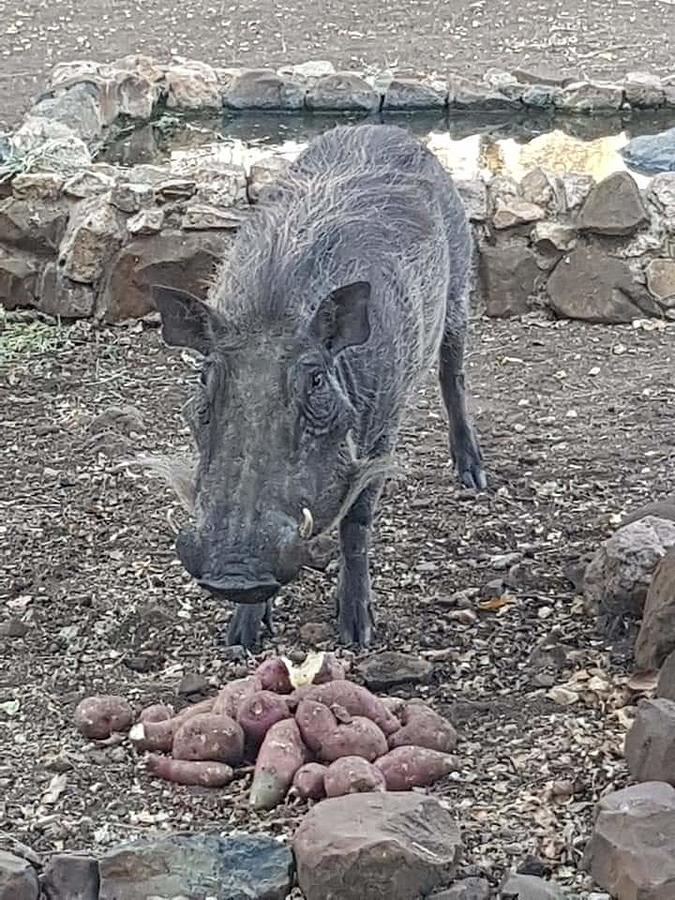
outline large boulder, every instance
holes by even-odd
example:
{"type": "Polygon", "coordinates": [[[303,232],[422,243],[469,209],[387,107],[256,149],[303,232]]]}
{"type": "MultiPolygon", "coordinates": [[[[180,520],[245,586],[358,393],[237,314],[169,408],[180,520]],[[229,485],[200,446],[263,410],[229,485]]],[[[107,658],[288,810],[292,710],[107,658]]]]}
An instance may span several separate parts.
{"type": "Polygon", "coordinates": [[[629,165],[639,171],[650,174],[668,172],[675,172],[675,127],[654,135],[643,135],[633,138],[621,151],[624,158],[629,165]]]}
{"type": "Polygon", "coordinates": [[[658,697],[675,701],[675,650],[669,654],[660,671],[656,689],[656,696],[658,697]]]}
{"type": "Polygon", "coordinates": [[[306,87],[302,84],[286,78],[272,70],[262,69],[251,69],[237,73],[228,84],[223,96],[224,106],[233,109],[291,110],[300,110],[303,106],[306,87]]]}
{"type": "Polygon", "coordinates": [[[26,200],[13,197],[0,201],[0,244],[4,244],[30,252],[52,256],[57,252],[65,231],[68,215],[68,211],[64,203],[26,200]]]}
{"type": "Polygon", "coordinates": [[[662,558],[657,567],[647,593],[642,622],[635,649],[635,658],[637,666],[646,670],[659,668],[671,651],[675,650],[675,547],[662,558]]]}
{"type": "Polygon", "coordinates": [[[564,900],[565,895],[561,888],[553,882],[549,881],[537,876],[517,873],[513,873],[507,876],[500,890],[500,895],[503,900],[564,900]]]}
{"type": "Polygon", "coordinates": [[[367,687],[374,691],[385,691],[403,684],[416,684],[428,682],[433,672],[433,665],[426,659],[396,651],[384,651],[368,657],[358,665],[357,670],[367,687]]]}
{"type": "Polygon", "coordinates": [[[38,294],[40,275],[40,262],[34,256],[16,249],[12,252],[5,252],[0,247],[0,300],[5,308],[12,309],[34,305],[38,294]]]}
{"type": "Polygon", "coordinates": [[[650,782],[627,788],[605,796],[598,805],[594,830],[585,852],[583,865],[599,886],[621,900],[670,900],[675,894],[675,791],[668,783],[650,782]]]}
{"type": "Polygon", "coordinates": [[[536,254],[523,242],[500,243],[495,246],[485,246],[480,249],[479,272],[481,286],[488,316],[501,318],[517,316],[526,313],[530,306],[530,301],[537,289],[537,282],[543,276],[538,266],[536,254]]]}
{"type": "Polygon", "coordinates": [[[39,889],[37,875],[34,869],[26,860],[4,851],[0,850],[0,900],[38,900],[39,889]]]}
{"type": "Polygon", "coordinates": [[[617,324],[630,322],[635,319],[660,315],[660,308],[644,287],[636,281],[628,264],[625,260],[609,255],[600,247],[593,244],[579,246],[560,260],[549,279],[547,287],[550,307],[561,317],[603,324],[617,324]]]}
{"type": "Polygon", "coordinates": [[[577,224],[581,230],[607,235],[618,236],[629,235],[648,222],[648,216],[637,185],[631,175],[626,172],[617,172],[604,179],[593,187],[580,212],[577,224]]]}
{"type": "Polygon", "coordinates": [[[85,854],[67,853],[55,853],[46,864],[41,880],[43,889],[49,900],[98,900],[100,880],[97,860],[85,854]]]}
{"type": "Polygon", "coordinates": [[[658,564],[671,547],[675,546],[675,522],[647,516],[620,528],[600,546],[588,565],[584,574],[584,594],[599,613],[602,624],[608,633],[612,632],[620,619],[627,617],[635,619],[641,617],[650,582],[658,564]]]}
{"type": "Polygon", "coordinates": [[[642,700],[639,704],[635,719],[626,737],[625,746],[625,756],[630,773],[635,780],[643,782],[650,781],[660,781],[675,785],[675,701],[661,698],[651,700],[642,700]]]}
{"type": "Polygon", "coordinates": [[[203,298],[231,239],[225,231],[189,232],[166,230],[159,234],[138,238],[123,247],[109,266],[96,311],[97,317],[109,322],[123,321],[144,316],[153,310],[149,287],[154,284],[168,284],[203,298]]]}
{"type": "Polygon", "coordinates": [[[96,282],[101,278],[108,263],[123,240],[124,232],[124,221],[118,210],[108,202],[109,195],[100,195],[81,201],[77,206],[70,219],[67,231],[60,249],[59,263],[62,273],[73,281],[87,284],[96,282]]]}
{"type": "Polygon", "coordinates": [[[189,835],[131,842],[112,849],[99,859],[100,881],[99,900],[147,900],[151,897],[178,898],[212,897],[216,900],[239,900],[244,897],[253,900],[283,900],[290,892],[292,877],[292,856],[287,848],[272,838],[256,835],[240,835],[222,838],[208,835],[189,835]]]}
{"type": "Polygon", "coordinates": [[[347,72],[327,75],[318,79],[308,90],[306,97],[306,104],[309,109],[316,111],[352,111],[375,112],[379,109],[381,100],[380,96],[367,81],[355,74],[347,72]]]}
{"type": "Polygon", "coordinates": [[[316,805],[304,818],[293,839],[299,885],[307,900],[325,900],[329,897],[351,900],[416,900],[451,882],[457,864],[461,846],[459,830],[451,815],[433,798],[421,793],[387,793],[355,794],[328,800],[316,805]]]}

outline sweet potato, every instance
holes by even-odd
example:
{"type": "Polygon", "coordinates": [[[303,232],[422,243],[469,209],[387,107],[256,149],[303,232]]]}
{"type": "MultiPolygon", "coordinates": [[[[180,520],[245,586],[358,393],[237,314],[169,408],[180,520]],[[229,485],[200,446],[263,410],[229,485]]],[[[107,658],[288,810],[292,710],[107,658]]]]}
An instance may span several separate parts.
{"type": "Polygon", "coordinates": [[[154,723],[170,720],[174,715],[174,711],[170,706],[163,704],[154,704],[142,710],[139,717],[140,722],[145,723],[149,722],[154,723]]]}
{"type": "Polygon", "coordinates": [[[223,762],[233,765],[241,763],[244,750],[244,735],[240,725],[227,715],[204,714],[191,717],[181,723],[174,736],[172,753],[175,759],[186,760],[209,760],[223,762]]]}
{"type": "Polygon", "coordinates": [[[120,696],[106,695],[99,695],[83,699],[75,709],[74,720],[76,727],[85,737],[95,740],[103,740],[109,738],[113,732],[125,732],[131,727],[133,720],[133,712],[127,701],[120,696]]]}
{"type": "Polygon", "coordinates": [[[380,729],[370,719],[359,716],[354,717],[342,715],[339,723],[334,713],[326,706],[313,700],[302,700],[296,713],[296,721],[304,741],[309,748],[314,751],[321,762],[331,762],[343,756],[357,756],[362,757],[370,762],[387,752],[386,738],[380,729]]]}
{"type": "Polygon", "coordinates": [[[311,693],[314,689],[314,685],[304,685],[297,688],[286,698],[289,710],[293,713],[296,711],[299,704],[303,699],[308,699],[311,695],[311,693]]]}
{"type": "Polygon", "coordinates": [[[352,715],[368,718],[376,724],[380,729],[387,736],[400,728],[400,723],[378,698],[365,688],[361,686],[346,680],[334,680],[322,685],[315,686],[307,693],[307,697],[330,707],[335,703],[343,707],[352,715]]]}
{"type": "Polygon", "coordinates": [[[258,675],[248,676],[248,677],[236,680],[228,684],[220,690],[213,703],[211,711],[216,715],[225,715],[235,719],[240,705],[244,698],[264,688],[258,675]]]}
{"type": "Polygon", "coordinates": [[[421,701],[410,701],[405,706],[401,714],[402,728],[389,736],[388,742],[390,749],[410,745],[446,753],[454,750],[457,744],[457,734],[451,723],[421,701]]]}
{"type": "Polygon", "coordinates": [[[258,666],[255,672],[255,676],[259,679],[262,689],[282,694],[290,694],[293,688],[291,683],[289,670],[288,666],[281,657],[275,657],[264,661],[258,666]]]}
{"type": "Polygon", "coordinates": [[[250,793],[250,804],[257,809],[271,809],[284,799],[298,770],[307,761],[308,753],[295,720],[287,719],[274,724],[266,734],[259,752],[250,793]]]}
{"type": "Polygon", "coordinates": [[[237,720],[244,732],[248,745],[258,748],[269,728],[277,722],[290,717],[288,705],[284,697],[270,691],[260,690],[244,698],[239,707],[237,714],[237,720]]]}
{"type": "Polygon", "coordinates": [[[215,705],[216,697],[210,697],[203,700],[185,707],[177,713],[174,718],[180,721],[182,721],[195,715],[210,713],[215,705]]]}
{"type": "Polygon", "coordinates": [[[406,700],[399,697],[388,697],[381,697],[380,700],[387,710],[401,722],[401,716],[406,705],[406,700]]]}
{"type": "Polygon", "coordinates": [[[385,778],[381,771],[365,759],[355,756],[348,756],[337,759],[329,766],[324,777],[325,794],[328,798],[341,796],[352,793],[382,791],[386,790],[385,778]]]}
{"type": "Polygon", "coordinates": [[[171,719],[156,722],[148,721],[142,721],[134,725],[129,732],[129,738],[135,749],[140,752],[153,751],[170,752],[172,747],[175,733],[183,722],[175,717],[171,719]]]}
{"type": "Polygon", "coordinates": [[[194,785],[208,787],[221,787],[227,785],[232,779],[234,775],[233,769],[225,763],[210,761],[196,761],[178,760],[168,757],[149,754],[146,760],[147,771],[151,774],[169,781],[184,785],[194,785]]]}
{"type": "Polygon", "coordinates": [[[319,763],[311,762],[300,767],[295,774],[292,787],[295,793],[302,799],[310,799],[316,801],[325,798],[324,778],[327,768],[319,763]]]}
{"type": "Polygon", "coordinates": [[[455,759],[447,754],[433,750],[408,745],[396,748],[380,758],[375,762],[375,766],[382,772],[386,783],[387,790],[394,791],[405,791],[417,787],[429,786],[455,769],[455,759]]]}

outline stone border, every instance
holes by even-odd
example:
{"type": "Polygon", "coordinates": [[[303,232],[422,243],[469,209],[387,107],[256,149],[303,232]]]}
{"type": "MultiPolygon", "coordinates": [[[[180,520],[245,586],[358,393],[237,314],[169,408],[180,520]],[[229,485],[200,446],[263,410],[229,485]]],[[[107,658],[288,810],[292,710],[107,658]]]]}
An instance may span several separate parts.
{"type": "MultiPolygon", "coordinates": [[[[454,75],[447,83],[333,72],[331,64],[314,62],[275,71],[219,69],[193,60],[164,66],[146,57],[131,56],[109,65],[83,61],[57,65],[47,87],[16,132],[0,147],[6,158],[0,198],[0,299],[7,308],[30,307],[61,318],[92,317],[112,323],[150,314],[149,285],[164,281],[202,297],[238,226],[266,187],[289,163],[279,156],[271,157],[246,169],[195,156],[179,165],[119,167],[91,161],[111,126],[128,119],[147,121],[164,109],[193,113],[219,110],[364,113],[436,110],[479,113],[531,108],[590,113],[672,106],[675,110],[675,79],[633,74],[621,86],[588,82],[526,83],[524,73],[489,72],[480,86],[454,75]]],[[[487,185],[482,181],[457,183],[470,215],[477,247],[477,291],[488,316],[520,315],[540,306],[561,317],[615,323],[651,316],[675,319],[675,173],[658,174],[642,192],[628,173],[618,173],[596,185],[590,176],[551,173],[537,168],[519,182],[497,175],[487,185]]]]}

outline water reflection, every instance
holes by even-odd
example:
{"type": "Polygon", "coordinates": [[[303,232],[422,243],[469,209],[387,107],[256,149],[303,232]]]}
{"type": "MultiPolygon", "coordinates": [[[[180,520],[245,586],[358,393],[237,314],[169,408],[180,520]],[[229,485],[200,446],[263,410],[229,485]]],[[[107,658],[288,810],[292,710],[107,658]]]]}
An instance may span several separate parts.
{"type": "MultiPolygon", "coordinates": [[[[507,119],[466,117],[449,118],[434,112],[428,115],[387,116],[386,121],[404,124],[424,140],[445,166],[459,179],[489,179],[496,174],[509,175],[519,181],[526,172],[540,166],[555,172],[574,172],[588,174],[598,181],[615,172],[629,170],[640,186],[646,184],[650,178],[629,169],[619,151],[633,136],[661,131],[675,119],[675,113],[633,117],[629,119],[583,119],[511,116],[507,119]]],[[[255,116],[249,114],[215,120],[192,120],[166,116],[156,122],[121,134],[105,148],[99,158],[121,165],[146,163],[167,164],[177,170],[194,161],[241,165],[247,169],[271,153],[294,159],[312,138],[338,122],[356,123],[368,120],[347,116],[318,116],[310,117],[265,115],[255,116]]]]}

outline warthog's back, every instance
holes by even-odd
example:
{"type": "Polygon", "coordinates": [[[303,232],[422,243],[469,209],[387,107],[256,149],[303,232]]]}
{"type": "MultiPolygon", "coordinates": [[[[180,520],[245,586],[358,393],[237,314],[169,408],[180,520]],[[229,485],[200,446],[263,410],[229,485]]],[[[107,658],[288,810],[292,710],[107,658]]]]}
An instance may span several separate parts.
{"type": "Polygon", "coordinates": [[[214,300],[242,330],[252,333],[309,322],[319,303],[335,288],[356,281],[369,281],[373,287],[370,307],[371,337],[365,345],[345,351],[343,364],[355,372],[362,400],[380,408],[373,421],[373,410],[368,410],[369,424],[360,438],[367,447],[385,421],[396,416],[406,396],[438,349],[446,314],[463,321],[465,287],[470,258],[470,234],[464,210],[450,179],[431,152],[405,130],[390,126],[364,125],[335,128],[317,139],[298,157],[288,174],[258,207],[240,232],[214,291],[214,300]]]}

